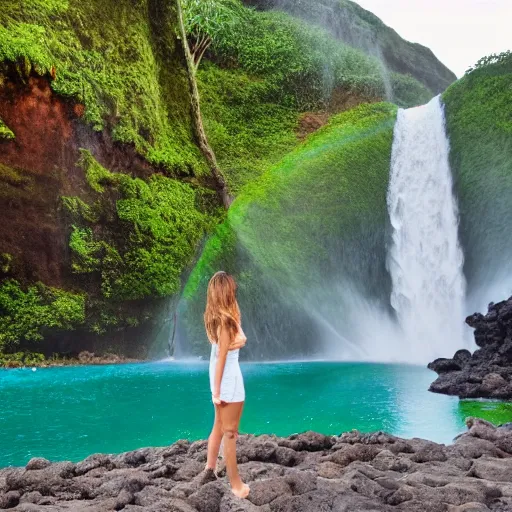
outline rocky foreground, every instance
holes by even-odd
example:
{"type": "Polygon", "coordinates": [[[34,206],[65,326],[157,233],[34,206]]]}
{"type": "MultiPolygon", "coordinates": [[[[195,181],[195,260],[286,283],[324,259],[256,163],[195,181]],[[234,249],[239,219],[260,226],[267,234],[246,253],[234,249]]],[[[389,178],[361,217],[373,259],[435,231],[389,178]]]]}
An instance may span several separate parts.
{"type": "Polygon", "coordinates": [[[285,438],[242,436],[239,441],[239,458],[241,473],[251,487],[249,500],[239,500],[230,493],[225,476],[205,478],[206,442],[180,441],[167,448],[147,448],[115,456],[96,454],[77,464],[65,462],[51,464],[44,459],[32,459],[26,468],[0,470],[0,509],[31,512],[69,511],[106,512],[112,510],[158,512],[358,512],[362,511],[457,512],[512,511],[512,423],[498,428],[482,420],[468,419],[468,431],[457,438],[453,445],[447,446],[420,439],[406,440],[383,433],[363,434],[356,431],[335,438],[310,432],[285,438]]]}
{"type": "Polygon", "coordinates": [[[427,366],[440,375],[430,387],[430,391],[451,395],[456,395],[462,398],[489,398],[505,400],[512,400],[512,297],[505,301],[496,304],[490,303],[487,315],[476,313],[466,319],[466,323],[475,329],[475,341],[479,348],[472,354],[467,350],[459,350],[452,359],[439,358],[427,366]]]}

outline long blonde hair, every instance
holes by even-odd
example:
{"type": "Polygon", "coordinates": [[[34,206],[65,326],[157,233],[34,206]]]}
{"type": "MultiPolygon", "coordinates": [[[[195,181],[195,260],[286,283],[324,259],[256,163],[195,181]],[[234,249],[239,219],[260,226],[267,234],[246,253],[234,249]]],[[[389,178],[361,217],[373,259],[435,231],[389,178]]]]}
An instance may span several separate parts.
{"type": "Polygon", "coordinates": [[[207,293],[207,302],[204,317],[205,328],[208,338],[211,343],[217,343],[218,332],[220,327],[227,327],[232,337],[236,335],[241,318],[240,311],[236,297],[237,286],[233,277],[225,272],[221,271],[215,274],[209,281],[207,293]]]}

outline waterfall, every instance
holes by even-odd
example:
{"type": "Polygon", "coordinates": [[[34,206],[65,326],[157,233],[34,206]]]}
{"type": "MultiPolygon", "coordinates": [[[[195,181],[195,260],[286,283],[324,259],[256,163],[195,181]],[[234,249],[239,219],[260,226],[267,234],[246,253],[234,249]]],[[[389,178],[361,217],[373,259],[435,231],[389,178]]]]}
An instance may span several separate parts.
{"type": "Polygon", "coordinates": [[[466,340],[464,322],[465,280],[463,274],[463,255],[458,239],[458,209],[452,189],[452,178],[449,163],[449,142],[446,135],[443,108],[439,96],[423,106],[399,111],[394,133],[390,180],[387,199],[392,229],[392,243],[388,253],[388,266],[392,281],[391,304],[394,310],[405,341],[403,346],[410,354],[409,360],[424,362],[437,357],[451,357],[456,350],[470,345],[466,340]]]}

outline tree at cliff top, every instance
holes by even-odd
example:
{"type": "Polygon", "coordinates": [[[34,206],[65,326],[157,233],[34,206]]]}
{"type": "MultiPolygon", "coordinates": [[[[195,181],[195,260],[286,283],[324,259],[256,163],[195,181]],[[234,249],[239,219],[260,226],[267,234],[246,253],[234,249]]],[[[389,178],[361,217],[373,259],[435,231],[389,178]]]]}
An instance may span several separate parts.
{"type": "Polygon", "coordinates": [[[222,171],[219,166],[214,152],[208,141],[203,122],[200,105],[200,97],[196,79],[196,74],[201,61],[208,48],[218,40],[219,34],[228,35],[235,22],[243,16],[244,10],[238,0],[180,0],[184,15],[180,15],[182,36],[189,71],[192,94],[192,105],[195,122],[196,134],[200,148],[208,161],[215,179],[219,185],[224,205],[228,208],[231,202],[228,185],[222,171]]]}
{"type": "Polygon", "coordinates": [[[182,0],[182,4],[184,11],[184,25],[189,41],[189,46],[193,59],[195,70],[197,71],[203,56],[210,46],[219,41],[222,33],[222,38],[229,36],[232,30],[243,16],[245,11],[239,1],[235,0],[182,0]]]}

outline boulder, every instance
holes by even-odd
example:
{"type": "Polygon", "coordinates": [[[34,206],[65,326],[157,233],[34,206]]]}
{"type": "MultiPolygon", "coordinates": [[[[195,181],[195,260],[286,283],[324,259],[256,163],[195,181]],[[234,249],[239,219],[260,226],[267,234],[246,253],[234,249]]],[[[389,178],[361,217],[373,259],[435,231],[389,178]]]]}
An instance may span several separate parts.
{"type": "Polygon", "coordinates": [[[439,376],[430,386],[430,391],[445,394],[458,396],[462,398],[489,398],[507,400],[512,400],[512,297],[505,301],[496,304],[490,303],[487,315],[476,313],[466,318],[466,323],[475,329],[474,335],[476,344],[479,348],[472,354],[467,350],[458,350],[452,359],[440,358],[428,364],[428,368],[436,372],[439,376]]]}

